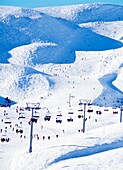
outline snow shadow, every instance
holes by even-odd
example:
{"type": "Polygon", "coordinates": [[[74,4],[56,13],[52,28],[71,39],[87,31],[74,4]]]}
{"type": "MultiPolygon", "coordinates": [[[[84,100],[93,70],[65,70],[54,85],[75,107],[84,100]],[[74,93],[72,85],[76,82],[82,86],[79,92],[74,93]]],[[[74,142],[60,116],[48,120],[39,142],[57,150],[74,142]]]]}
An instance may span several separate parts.
{"type": "Polygon", "coordinates": [[[110,74],[106,75],[103,77],[99,79],[100,83],[105,87],[109,87],[114,90],[118,92],[123,94],[123,92],[121,91],[111,83],[116,80],[117,76],[117,75],[115,72],[114,74],[110,74]]]}
{"type": "Polygon", "coordinates": [[[57,163],[61,161],[69,160],[70,159],[84,157],[89,156],[100,153],[108,151],[115,149],[122,148],[123,146],[123,140],[119,140],[111,143],[107,143],[100,145],[91,146],[86,148],[84,148],[80,150],[75,150],[67,153],[55,159],[51,162],[50,161],[49,166],[51,166],[53,164],[57,163]]]}
{"type": "Polygon", "coordinates": [[[0,63],[2,63],[9,64],[8,59],[12,56],[7,52],[3,53],[0,53],[0,63]]]}
{"type": "Polygon", "coordinates": [[[123,19],[123,7],[121,5],[111,4],[96,4],[96,6],[94,6],[93,4],[87,8],[84,11],[82,7],[76,11],[76,17],[74,18],[74,22],[78,23],[78,24],[82,23],[93,22],[107,22],[118,21],[122,21],[123,19]]]}
{"type": "Polygon", "coordinates": [[[118,98],[122,98],[123,94],[123,92],[117,88],[117,87],[113,85],[113,81],[115,81],[117,77],[117,75],[115,72],[114,74],[110,74],[106,75],[99,79],[99,80],[103,87],[103,90],[101,94],[98,98],[95,99],[93,103],[96,104],[98,104],[100,106],[115,106],[119,107],[120,105],[120,101],[118,104],[117,100],[118,102],[118,98]]]}
{"type": "Polygon", "coordinates": [[[118,67],[121,68],[123,67],[123,63],[118,67]]]}
{"type": "Polygon", "coordinates": [[[55,81],[50,78],[51,77],[46,77],[46,78],[48,81],[50,89],[54,89],[53,88],[55,85],[55,81]]]}
{"type": "MultiPolygon", "coordinates": [[[[5,106],[5,98],[0,96],[0,106],[5,106]]],[[[16,105],[16,102],[10,99],[10,106],[14,105],[15,103],[16,105]]]]}

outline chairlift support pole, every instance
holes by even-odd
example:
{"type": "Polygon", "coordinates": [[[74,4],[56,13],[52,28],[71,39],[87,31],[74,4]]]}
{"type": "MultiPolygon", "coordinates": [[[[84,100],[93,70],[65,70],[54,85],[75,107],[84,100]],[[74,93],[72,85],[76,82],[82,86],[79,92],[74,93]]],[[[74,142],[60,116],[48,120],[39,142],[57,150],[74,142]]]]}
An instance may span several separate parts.
{"type": "Polygon", "coordinates": [[[82,128],[84,134],[85,131],[85,127],[86,115],[86,105],[90,103],[92,101],[88,100],[84,100],[80,99],[80,103],[84,105],[84,109],[83,122],[83,130],[82,128]]]}
{"type": "MultiPolygon", "coordinates": [[[[33,118],[33,114],[35,109],[42,109],[38,106],[40,106],[40,103],[27,103],[27,104],[27,108],[32,109],[32,113],[31,118],[33,118]],[[28,105],[29,105],[33,105],[30,107],[28,105]]],[[[32,151],[32,147],[33,133],[33,121],[31,121],[30,135],[30,139],[29,152],[30,154],[32,151]]]]}
{"type": "Polygon", "coordinates": [[[117,102],[120,103],[120,124],[122,121],[122,116],[123,104],[122,106],[123,102],[123,98],[118,98],[117,102]]]}
{"type": "MultiPolygon", "coordinates": [[[[30,136],[30,140],[29,153],[33,152],[32,151],[32,145],[33,133],[33,120],[31,123],[30,136]]],[[[32,118],[33,116],[34,108],[32,108],[32,118]]]]}
{"type": "Polygon", "coordinates": [[[83,122],[83,134],[85,131],[85,119],[86,107],[86,103],[84,103],[84,109],[83,122]]]}
{"type": "Polygon", "coordinates": [[[120,124],[122,121],[122,104],[120,107],[120,124]]]}

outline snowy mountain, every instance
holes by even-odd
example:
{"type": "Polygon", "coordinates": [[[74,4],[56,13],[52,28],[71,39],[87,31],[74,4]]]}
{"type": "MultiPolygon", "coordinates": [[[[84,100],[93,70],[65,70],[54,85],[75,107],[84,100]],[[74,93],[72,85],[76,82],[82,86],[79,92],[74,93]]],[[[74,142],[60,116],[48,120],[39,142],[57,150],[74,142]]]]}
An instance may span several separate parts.
{"type": "MultiPolygon", "coordinates": [[[[31,98],[39,100],[41,96],[47,97],[48,93],[56,94],[56,88],[59,96],[59,91],[63,90],[64,96],[66,98],[66,94],[65,89],[68,90],[68,94],[73,93],[77,95],[77,101],[80,98],[89,98],[94,101],[98,97],[100,101],[99,95],[106,96],[106,93],[103,93],[103,85],[105,89],[109,86],[99,82],[101,78],[110,74],[116,74],[116,78],[113,82],[118,90],[119,88],[121,92],[114,91],[113,86],[108,88],[109,93],[107,101],[112,103],[111,94],[113,89],[115,98],[122,96],[122,88],[121,84],[122,78],[122,53],[123,55],[122,47],[123,31],[122,33],[123,19],[123,7],[121,6],[105,4],[92,4],[88,5],[80,5],[61,7],[33,9],[29,9],[16,7],[5,7],[7,6],[0,7],[0,64],[1,69],[0,82],[0,92],[1,98],[7,97],[16,102],[20,102],[29,98],[31,98]],[[84,84],[87,84],[87,93],[78,92],[84,90],[84,84]],[[75,80],[74,88],[72,84],[75,80]],[[82,80],[78,78],[82,76],[82,80]],[[94,84],[92,88],[90,84],[94,84]]],[[[112,83],[112,79],[108,81],[112,83]]]]}
{"type": "Polygon", "coordinates": [[[45,8],[29,9],[17,7],[1,6],[0,9],[0,106],[5,104],[5,98],[10,99],[12,107],[0,107],[0,168],[4,170],[40,170],[38,169],[47,170],[93,170],[97,169],[102,170],[122,170],[123,149],[122,120],[122,110],[121,106],[123,101],[123,31],[123,6],[107,4],[89,4],[85,5],[77,5],[61,7],[49,7],[45,8]],[[29,154],[30,132],[30,128],[33,124],[33,152],[29,154]],[[35,106],[40,105],[39,109],[34,112],[27,107],[29,105],[35,106]],[[31,123],[35,115],[35,123],[31,123]]]}

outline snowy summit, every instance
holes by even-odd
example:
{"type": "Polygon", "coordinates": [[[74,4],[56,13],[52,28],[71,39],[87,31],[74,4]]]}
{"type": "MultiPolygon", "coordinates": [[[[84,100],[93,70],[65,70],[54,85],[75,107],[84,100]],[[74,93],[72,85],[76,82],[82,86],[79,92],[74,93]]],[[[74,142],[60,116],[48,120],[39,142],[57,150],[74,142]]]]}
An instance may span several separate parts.
{"type": "Polygon", "coordinates": [[[57,170],[87,170],[92,170],[96,169],[103,170],[113,170],[117,169],[122,170],[122,160],[123,156],[122,151],[123,144],[122,125],[123,81],[123,6],[119,5],[103,4],[87,4],[85,5],[74,5],[70,6],[38,8],[31,9],[17,7],[1,6],[0,9],[0,106],[12,105],[9,107],[0,107],[1,117],[0,129],[1,127],[0,137],[2,140],[0,144],[0,162],[3,170],[13,169],[24,170],[57,170]],[[31,122],[34,126],[33,139],[33,152],[29,154],[28,150],[31,122]],[[32,123],[31,110],[26,106],[35,107],[33,103],[39,103],[40,109],[35,111],[35,118],[33,123],[32,123]],[[116,155],[116,160],[112,155],[116,155]],[[6,138],[6,142],[2,141],[6,138]]]}

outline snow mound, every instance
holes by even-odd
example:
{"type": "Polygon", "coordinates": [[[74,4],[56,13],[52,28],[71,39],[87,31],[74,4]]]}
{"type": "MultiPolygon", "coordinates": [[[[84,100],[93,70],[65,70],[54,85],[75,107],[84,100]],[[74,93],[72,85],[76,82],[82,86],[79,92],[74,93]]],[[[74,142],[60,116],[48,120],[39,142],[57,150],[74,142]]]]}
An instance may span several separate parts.
{"type": "Polygon", "coordinates": [[[48,79],[47,80],[48,75],[46,75],[33,69],[20,66],[12,65],[0,65],[0,71],[1,69],[0,75],[2,84],[1,82],[0,85],[0,94],[2,94],[2,96],[8,96],[15,101],[21,101],[27,98],[33,98],[34,95],[38,97],[37,98],[44,94],[45,95],[47,95],[47,91],[48,91],[50,87],[48,79]]]}

